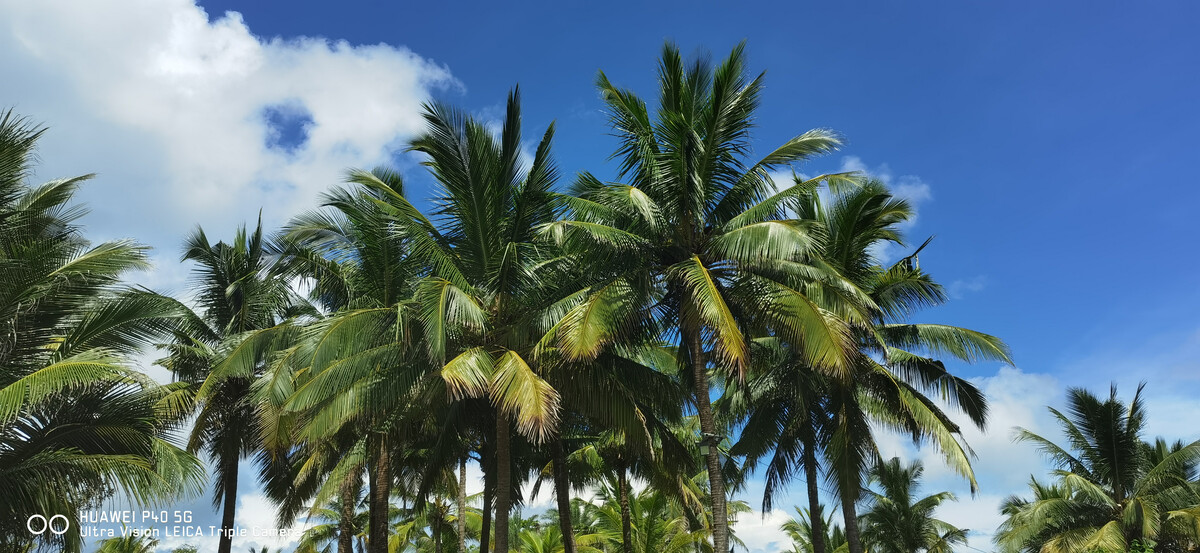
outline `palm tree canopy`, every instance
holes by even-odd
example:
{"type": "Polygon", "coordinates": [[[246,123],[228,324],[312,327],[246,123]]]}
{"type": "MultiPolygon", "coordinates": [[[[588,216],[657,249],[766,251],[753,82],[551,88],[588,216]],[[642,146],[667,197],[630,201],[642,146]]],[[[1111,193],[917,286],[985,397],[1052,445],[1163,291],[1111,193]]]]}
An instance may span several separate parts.
{"type": "MultiPolygon", "coordinates": [[[[29,513],[62,514],[73,520],[80,510],[120,492],[138,504],[148,505],[196,492],[204,477],[199,461],[165,439],[183,420],[184,412],[161,403],[170,391],[132,367],[135,354],[174,330],[186,310],[179,302],[143,289],[122,285],[125,274],[147,268],[146,248],[131,241],[113,241],[92,245],[76,222],[86,211],[71,200],[87,176],[56,180],[37,186],[28,185],[37,140],[44,131],[9,111],[0,114],[0,498],[0,548],[28,546],[29,534],[23,525],[29,513]]],[[[80,550],[79,525],[74,525],[62,536],[45,535],[42,545],[71,552],[80,550]]]]}
{"type": "Polygon", "coordinates": [[[1147,414],[1142,394],[1143,383],[1128,404],[1120,400],[1114,384],[1107,399],[1101,399],[1083,388],[1068,389],[1066,412],[1049,407],[1067,438],[1065,447],[1023,428],[1017,428],[1017,441],[1033,443],[1056,467],[1053,484],[1044,484],[1031,477],[1031,498],[1012,496],[1001,507],[1006,516],[995,541],[1007,551],[1054,553],[1088,552],[1094,549],[1123,551],[1139,542],[1153,545],[1159,551],[1192,551],[1200,542],[1200,491],[1194,479],[1200,458],[1200,442],[1169,444],[1160,438],[1153,445],[1142,440],[1147,414]]]}

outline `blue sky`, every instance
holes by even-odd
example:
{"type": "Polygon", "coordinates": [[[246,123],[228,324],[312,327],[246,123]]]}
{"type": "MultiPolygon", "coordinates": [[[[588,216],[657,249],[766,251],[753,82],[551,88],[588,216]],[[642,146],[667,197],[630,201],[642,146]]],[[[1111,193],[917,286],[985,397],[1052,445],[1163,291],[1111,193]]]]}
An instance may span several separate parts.
{"type": "MultiPolygon", "coordinates": [[[[1200,126],[1200,36],[1193,32],[1200,6],[1191,2],[906,2],[734,4],[710,2],[621,3],[617,2],[465,3],[318,2],[212,2],[128,0],[49,3],[0,1],[0,106],[10,106],[52,127],[42,144],[40,179],[97,171],[83,196],[94,211],[85,222],[97,237],[134,237],[155,247],[158,269],[140,279],[162,290],[182,292],[187,269],[176,263],[183,234],[196,223],[222,237],[261,208],[269,225],[305,208],[348,167],[392,162],[404,170],[414,196],[427,196],[430,180],[400,149],[419,126],[417,106],[430,98],[454,103],[484,118],[497,118],[507,90],[521,85],[527,138],[556,121],[556,157],[565,176],[585,169],[608,176],[612,142],[593,84],[597,71],[652,98],[655,60],[665,39],[718,58],[745,39],[753,69],[768,71],[755,141],[760,152],[811,127],[831,127],[847,137],[844,151],[799,168],[808,173],[859,167],[886,179],[917,203],[920,217],[909,229],[914,241],[937,235],[921,261],[956,298],[921,318],[974,327],[1003,337],[1013,348],[1018,367],[956,366],[991,391],[996,412],[988,434],[969,437],[980,453],[980,495],[944,513],[979,531],[971,545],[987,551],[996,499],[1019,490],[1030,472],[1041,471],[1035,454],[1008,443],[1008,428],[1020,424],[1051,431],[1040,406],[1059,400],[1066,385],[1101,390],[1114,380],[1127,392],[1147,378],[1153,431],[1196,439],[1200,408],[1191,400],[1200,389],[1200,295],[1195,274],[1200,265],[1191,224],[1200,193],[1193,184],[1200,126]]],[[[774,551],[769,527],[742,522],[757,551],[774,551]]],[[[963,487],[931,467],[930,486],[963,487]]],[[[247,506],[259,498],[247,482],[247,506]]],[[[745,497],[757,505],[754,484],[745,497]]]]}

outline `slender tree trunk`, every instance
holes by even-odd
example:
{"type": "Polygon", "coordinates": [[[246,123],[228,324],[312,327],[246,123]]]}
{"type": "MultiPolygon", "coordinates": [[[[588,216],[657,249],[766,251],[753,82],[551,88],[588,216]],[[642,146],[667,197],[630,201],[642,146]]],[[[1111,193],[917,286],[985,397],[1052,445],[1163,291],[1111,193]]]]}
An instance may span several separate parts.
{"type": "Polygon", "coordinates": [[[509,518],[511,506],[511,436],[508,415],[498,411],[496,431],[497,436],[496,453],[496,474],[495,553],[509,553],[509,518]]]}
{"type": "Polygon", "coordinates": [[[803,462],[808,494],[811,535],[811,541],[813,548],[813,553],[825,553],[826,546],[825,541],[825,530],[823,523],[817,480],[818,476],[818,465],[814,449],[816,444],[810,443],[804,444],[803,462]]]}
{"type": "Polygon", "coordinates": [[[386,434],[377,434],[375,449],[375,461],[370,480],[369,530],[368,545],[369,553],[388,553],[388,534],[390,502],[390,461],[386,434]]]}
{"type": "MultiPolygon", "coordinates": [[[[442,521],[441,512],[434,513],[438,518],[433,521],[434,547],[435,553],[442,553],[442,521]]],[[[440,510],[440,508],[436,510],[440,510]]]]}
{"type": "Polygon", "coordinates": [[[485,486],[483,500],[482,522],[480,550],[481,553],[490,553],[490,541],[492,525],[492,502],[494,493],[490,479],[485,477],[485,486]]]}
{"type": "Polygon", "coordinates": [[[552,444],[554,457],[553,462],[553,473],[560,528],[563,541],[564,553],[576,553],[576,546],[573,532],[572,515],[570,499],[569,476],[563,443],[560,435],[552,444]]]}
{"type": "Polygon", "coordinates": [[[356,490],[357,484],[356,479],[360,478],[359,472],[355,471],[342,483],[338,543],[337,553],[353,553],[354,522],[356,514],[356,501],[357,497],[356,490]]]}
{"type": "Polygon", "coordinates": [[[633,553],[629,489],[626,467],[622,464],[618,469],[619,503],[620,501],[622,524],[622,541],[624,553],[633,553]]]}
{"type": "MultiPolygon", "coordinates": [[[[716,422],[712,410],[708,377],[700,330],[686,323],[682,329],[686,340],[693,371],[695,400],[702,433],[708,436],[717,435],[716,422]]],[[[712,526],[714,553],[729,553],[728,542],[728,520],[725,485],[720,464],[719,451],[718,447],[710,447],[706,460],[709,480],[712,515],[712,526]]]]}
{"type": "Polygon", "coordinates": [[[456,523],[457,539],[457,549],[458,553],[465,553],[466,531],[466,486],[467,482],[466,461],[465,457],[459,461],[459,484],[457,498],[457,519],[456,523]]]}
{"type": "Polygon", "coordinates": [[[238,456],[235,451],[228,454],[222,461],[225,465],[225,476],[222,494],[223,502],[221,533],[219,540],[218,553],[231,553],[232,547],[232,535],[234,527],[237,498],[237,485],[239,468],[238,463],[238,456]]]}
{"type": "Polygon", "coordinates": [[[843,490],[841,500],[845,531],[849,553],[864,553],[856,512],[856,498],[851,497],[847,491],[843,490]]]}

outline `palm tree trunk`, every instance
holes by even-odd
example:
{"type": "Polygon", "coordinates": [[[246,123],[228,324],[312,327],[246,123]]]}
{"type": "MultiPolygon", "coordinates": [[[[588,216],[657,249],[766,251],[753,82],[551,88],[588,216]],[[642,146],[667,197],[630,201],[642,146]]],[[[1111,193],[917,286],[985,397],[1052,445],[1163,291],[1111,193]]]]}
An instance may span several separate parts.
{"type": "Polygon", "coordinates": [[[485,486],[483,500],[483,504],[480,545],[480,553],[490,553],[490,542],[492,523],[492,512],[493,488],[485,472],[485,486]]]}
{"type": "Polygon", "coordinates": [[[387,541],[388,533],[390,502],[390,461],[386,438],[385,434],[379,434],[376,439],[374,464],[370,480],[370,488],[368,553],[388,553],[388,545],[387,541]]]}
{"type": "Polygon", "coordinates": [[[511,436],[508,415],[498,411],[496,431],[497,438],[496,453],[496,474],[495,553],[508,553],[509,529],[509,517],[511,506],[511,436]]]}
{"type": "Polygon", "coordinates": [[[629,488],[627,478],[627,468],[622,464],[618,469],[619,503],[620,501],[622,524],[622,541],[624,553],[632,553],[633,549],[632,539],[629,488]]]}
{"type": "Polygon", "coordinates": [[[355,491],[356,485],[355,479],[361,478],[357,470],[346,478],[342,485],[338,539],[338,553],[354,553],[353,542],[354,531],[353,526],[356,514],[356,495],[355,491]]]}
{"type": "Polygon", "coordinates": [[[852,497],[846,490],[843,490],[841,499],[846,538],[848,547],[848,553],[864,553],[856,512],[856,498],[852,497]]]}
{"type": "Polygon", "coordinates": [[[552,465],[560,529],[563,541],[563,553],[576,553],[576,549],[571,516],[572,516],[570,499],[569,478],[566,462],[566,457],[561,435],[552,443],[554,457],[552,465]]]}
{"type": "Polygon", "coordinates": [[[237,455],[235,451],[226,455],[224,461],[224,476],[222,496],[223,504],[221,534],[219,540],[218,553],[231,553],[232,547],[232,536],[234,527],[237,497],[237,484],[239,468],[237,455]]]}
{"type": "Polygon", "coordinates": [[[457,519],[456,523],[457,537],[457,551],[461,553],[465,552],[466,532],[466,485],[467,481],[466,464],[465,456],[459,463],[459,483],[457,499],[457,519]]]}
{"type": "Polygon", "coordinates": [[[809,510],[811,534],[810,538],[813,548],[813,553],[825,553],[825,529],[823,525],[823,520],[817,482],[818,474],[818,466],[813,443],[805,443],[802,463],[806,480],[809,505],[809,510]]]}
{"type": "MultiPolygon", "coordinates": [[[[718,434],[712,409],[706,362],[704,355],[700,329],[690,324],[681,324],[687,344],[693,372],[695,401],[702,433],[710,437],[718,434]]],[[[728,542],[728,520],[725,485],[720,465],[719,451],[718,447],[710,447],[706,460],[709,480],[712,515],[713,553],[729,553],[728,542]]]]}
{"type": "MultiPolygon", "coordinates": [[[[442,517],[440,512],[434,514],[438,517],[433,521],[434,547],[435,553],[442,553],[442,534],[441,530],[442,524],[442,517]]],[[[440,511],[440,506],[437,510],[440,511]]]]}

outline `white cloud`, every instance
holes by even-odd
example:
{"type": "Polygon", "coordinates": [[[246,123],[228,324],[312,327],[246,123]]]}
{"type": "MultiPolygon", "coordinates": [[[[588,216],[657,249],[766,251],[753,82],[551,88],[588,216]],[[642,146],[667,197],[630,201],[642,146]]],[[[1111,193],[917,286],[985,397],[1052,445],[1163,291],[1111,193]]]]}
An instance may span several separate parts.
{"type": "Polygon", "coordinates": [[[965,279],[959,279],[952,282],[946,288],[949,296],[954,299],[961,299],[967,294],[981,291],[987,286],[988,280],[986,276],[978,275],[971,278],[965,279]]]}
{"type": "MultiPolygon", "coordinates": [[[[887,163],[872,167],[868,166],[859,156],[845,156],[838,171],[845,172],[853,171],[863,173],[884,183],[894,196],[907,200],[912,207],[912,218],[898,226],[904,231],[910,231],[917,223],[919,208],[923,204],[933,200],[931,187],[919,177],[914,175],[896,175],[887,163]]],[[[907,249],[891,244],[876,244],[871,247],[873,255],[883,262],[893,261],[907,254],[907,249]]]]}
{"type": "MultiPolygon", "coordinates": [[[[0,1],[0,71],[22,78],[0,81],[0,96],[27,116],[52,126],[41,146],[43,178],[94,172],[100,175],[82,194],[95,214],[86,221],[96,237],[132,236],[158,247],[159,267],[177,265],[175,252],[184,233],[199,222],[220,238],[231,234],[234,224],[254,218],[261,207],[267,225],[277,224],[300,209],[314,205],[317,193],[340,181],[346,167],[368,167],[388,161],[401,142],[421,129],[419,107],[433,88],[457,86],[448,70],[402,47],[383,44],[358,46],[322,38],[266,39],[255,36],[236,12],[213,19],[191,0],[95,0],[64,2],[0,1]],[[284,147],[270,145],[280,130],[267,122],[267,111],[306,115],[293,122],[307,131],[307,139],[284,147]]],[[[165,274],[143,278],[148,282],[178,290],[182,275],[169,269],[165,274]]]]}
{"type": "Polygon", "coordinates": [[[792,515],[780,509],[774,509],[766,513],[755,511],[739,515],[737,522],[732,525],[732,532],[745,543],[747,550],[751,553],[771,553],[790,549],[792,543],[781,529],[781,525],[790,519],[792,515]]]}

